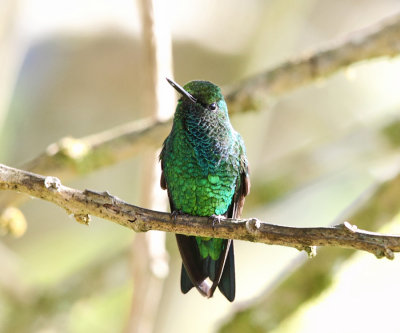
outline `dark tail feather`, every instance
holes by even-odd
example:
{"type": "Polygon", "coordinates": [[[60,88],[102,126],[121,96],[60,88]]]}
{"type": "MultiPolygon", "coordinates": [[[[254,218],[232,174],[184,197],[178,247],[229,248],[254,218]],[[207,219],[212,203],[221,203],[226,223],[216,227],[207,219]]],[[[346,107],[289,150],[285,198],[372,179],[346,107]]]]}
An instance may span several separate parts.
{"type": "MultiPolygon", "coordinates": [[[[186,294],[194,285],[190,279],[190,278],[184,266],[184,264],[182,264],[181,275],[181,289],[182,293],[186,294]]],[[[204,280],[194,287],[196,287],[196,288],[200,293],[201,294],[206,297],[209,297],[210,293],[210,286],[207,282],[207,281],[204,280]]]]}
{"type": "Polygon", "coordinates": [[[235,299],[235,272],[234,257],[233,240],[231,242],[227,258],[225,264],[223,272],[218,287],[222,294],[231,302],[235,299]]]}
{"type": "Polygon", "coordinates": [[[194,286],[189,277],[183,264],[182,263],[181,274],[181,290],[183,294],[185,294],[194,286]]]}
{"type": "Polygon", "coordinates": [[[216,273],[217,265],[217,261],[212,260],[210,257],[208,257],[204,260],[203,269],[203,270],[207,275],[210,279],[211,281],[215,281],[217,272],[216,273]]]}
{"type": "Polygon", "coordinates": [[[208,297],[210,287],[206,280],[207,276],[203,269],[203,261],[201,257],[198,249],[197,242],[194,236],[187,236],[179,234],[176,234],[177,243],[183,262],[181,274],[181,289],[183,293],[187,292],[194,286],[204,296],[208,297]]]}

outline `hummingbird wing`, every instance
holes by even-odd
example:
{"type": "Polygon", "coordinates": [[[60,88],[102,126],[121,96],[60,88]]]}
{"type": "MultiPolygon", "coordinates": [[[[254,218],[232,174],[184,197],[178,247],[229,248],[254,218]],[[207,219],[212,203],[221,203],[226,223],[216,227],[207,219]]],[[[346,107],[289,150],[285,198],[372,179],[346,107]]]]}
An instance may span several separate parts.
{"type": "MultiPolygon", "coordinates": [[[[217,279],[212,279],[213,283],[210,289],[211,294],[213,293],[217,286],[221,292],[231,303],[235,297],[235,274],[234,257],[233,240],[226,240],[226,246],[225,253],[221,254],[220,258],[224,260],[220,260],[218,267],[217,279]]],[[[230,218],[240,218],[244,206],[245,196],[250,192],[250,186],[249,169],[246,156],[243,152],[241,155],[241,163],[240,174],[231,205],[228,210],[226,216],[230,218]]],[[[244,147],[242,142],[240,139],[241,147],[244,153],[244,147]]]]}

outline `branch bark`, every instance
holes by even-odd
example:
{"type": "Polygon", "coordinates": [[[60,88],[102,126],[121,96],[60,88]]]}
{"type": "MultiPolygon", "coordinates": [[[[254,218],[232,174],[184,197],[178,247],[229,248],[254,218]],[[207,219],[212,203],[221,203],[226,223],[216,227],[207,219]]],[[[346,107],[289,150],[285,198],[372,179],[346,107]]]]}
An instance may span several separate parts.
{"type": "Polygon", "coordinates": [[[54,177],[46,177],[10,167],[0,164],[0,189],[22,192],[30,195],[56,204],[66,210],[68,214],[72,214],[78,222],[85,224],[89,223],[91,215],[106,219],[138,232],[145,232],[151,230],[157,230],[182,234],[209,237],[237,239],[274,245],[281,245],[304,250],[311,254],[314,252],[313,246],[333,246],[367,251],[378,257],[394,258],[394,252],[400,252],[400,236],[375,233],[359,229],[347,222],[331,227],[302,228],[281,226],[266,223],[254,218],[237,220],[224,218],[217,222],[211,218],[191,216],[178,216],[174,217],[168,213],[154,211],[131,205],[111,195],[107,192],[100,193],[87,190],[82,191],[63,186],[59,179],[54,177]]]}

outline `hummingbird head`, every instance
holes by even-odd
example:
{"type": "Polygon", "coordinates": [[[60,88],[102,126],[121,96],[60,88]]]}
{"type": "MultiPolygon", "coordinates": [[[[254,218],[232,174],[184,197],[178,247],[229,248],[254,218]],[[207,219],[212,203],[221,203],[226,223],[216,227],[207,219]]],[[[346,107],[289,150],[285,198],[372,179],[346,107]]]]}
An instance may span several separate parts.
{"type": "Polygon", "coordinates": [[[206,169],[217,167],[222,159],[227,159],[230,157],[228,150],[233,146],[236,139],[236,135],[234,130],[230,123],[227,106],[219,87],[208,81],[191,81],[182,87],[171,80],[167,79],[170,84],[180,93],[181,97],[178,102],[174,117],[174,122],[172,132],[177,131],[185,136],[192,145],[202,166],[206,169]]]}
{"type": "Polygon", "coordinates": [[[199,80],[191,81],[183,87],[171,80],[167,78],[167,80],[182,96],[181,100],[197,106],[212,112],[222,109],[223,111],[227,112],[227,108],[223,96],[219,87],[212,83],[208,81],[201,81],[199,80]]]}

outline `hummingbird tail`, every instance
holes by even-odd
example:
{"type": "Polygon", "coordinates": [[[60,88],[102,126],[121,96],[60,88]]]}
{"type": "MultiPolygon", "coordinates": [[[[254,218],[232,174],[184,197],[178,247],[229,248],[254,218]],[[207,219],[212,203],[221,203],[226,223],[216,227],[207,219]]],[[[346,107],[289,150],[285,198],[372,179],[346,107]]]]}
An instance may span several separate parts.
{"type": "Polygon", "coordinates": [[[234,260],[233,241],[229,240],[224,240],[224,248],[226,249],[217,260],[212,260],[211,257],[203,258],[200,255],[195,237],[176,234],[178,245],[183,261],[181,273],[181,291],[185,294],[194,287],[204,296],[209,298],[212,297],[217,287],[219,288],[221,292],[231,303],[235,297],[235,273],[234,260]],[[207,280],[208,277],[212,281],[212,286],[207,280]]]}
{"type": "MultiPolygon", "coordinates": [[[[190,279],[190,278],[183,264],[182,263],[181,276],[181,290],[184,295],[194,287],[194,285],[190,279]]],[[[208,281],[204,280],[197,285],[196,284],[196,288],[200,293],[201,294],[206,297],[211,297],[209,296],[210,292],[210,285],[206,282],[208,281]]]]}

